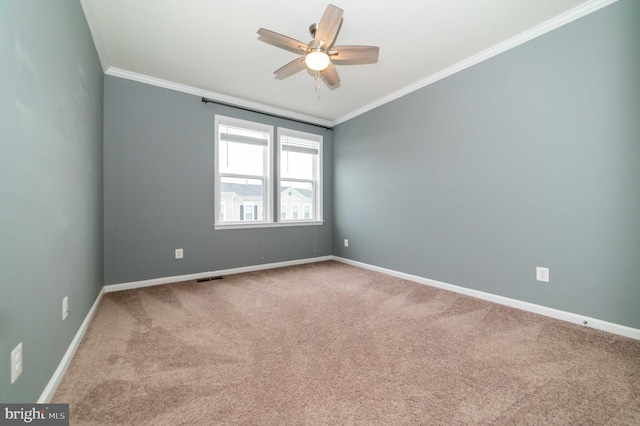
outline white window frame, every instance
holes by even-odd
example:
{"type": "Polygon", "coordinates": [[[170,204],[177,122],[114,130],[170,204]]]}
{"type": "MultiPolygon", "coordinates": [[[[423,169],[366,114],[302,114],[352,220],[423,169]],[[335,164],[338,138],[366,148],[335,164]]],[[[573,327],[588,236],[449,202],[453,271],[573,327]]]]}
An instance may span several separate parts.
{"type": "Polygon", "coordinates": [[[215,192],[214,197],[214,229],[222,229],[260,227],[273,222],[272,212],[274,207],[272,191],[273,183],[273,156],[274,146],[273,141],[274,131],[274,127],[269,125],[215,114],[214,157],[215,180],[214,187],[215,192]],[[222,173],[219,166],[220,150],[220,127],[225,125],[233,126],[267,133],[269,135],[267,143],[263,169],[264,174],[260,176],[248,175],[229,173],[222,173]],[[221,179],[225,177],[253,179],[263,180],[263,197],[262,204],[263,216],[260,220],[244,221],[221,221],[220,210],[222,206],[221,189],[221,179]]]}
{"type": "Polygon", "coordinates": [[[322,171],[323,167],[323,135],[310,133],[279,127],[277,131],[277,156],[276,179],[277,196],[276,205],[280,207],[281,201],[281,195],[282,181],[289,181],[305,183],[311,183],[314,197],[311,204],[311,213],[314,219],[304,219],[304,207],[299,209],[299,219],[288,219],[284,220],[278,219],[282,223],[293,224],[297,223],[304,224],[319,224],[323,223],[323,219],[322,215],[323,211],[323,189],[322,185],[323,181],[322,171]],[[314,166],[314,178],[310,179],[284,178],[281,177],[282,152],[282,141],[283,137],[287,136],[312,141],[318,143],[318,154],[316,163],[314,166]]]}
{"type": "MultiPolygon", "coordinates": [[[[323,225],[323,186],[323,135],[304,132],[280,127],[274,132],[275,126],[216,114],[214,120],[214,229],[256,228],[290,226],[323,225]],[[281,149],[281,135],[314,141],[318,144],[318,154],[314,172],[314,179],[285,178],[284,181],[302,182],[311,183],[314,197],[311,203],[311,211],[314,219],[304,219],[304,207],[302,203],[299,212],[299,219],[281,219],[280,205],[281,189],[280,165],[281,149]],[[220,153],[220,125],[228,125],[267,133],[268,137],[263,176],[255,176],[221,172],[219,163],[220,153]],[[261,220],[248,221],[244,220],[236,221],[225,221],[227,215],[222,202],[221,183],[223,177],[263,180],[262,216],[261,220]],[[274,140],[274,133],[278,135],[274,140]],[[278,166],[274,167],[275,160],[278,166]]],[[[232,215],[235,207],[233,199],[231,205],[232,215]]],[[[289,217],[290,209],[287,209],[286,216],[289,217]]]]}

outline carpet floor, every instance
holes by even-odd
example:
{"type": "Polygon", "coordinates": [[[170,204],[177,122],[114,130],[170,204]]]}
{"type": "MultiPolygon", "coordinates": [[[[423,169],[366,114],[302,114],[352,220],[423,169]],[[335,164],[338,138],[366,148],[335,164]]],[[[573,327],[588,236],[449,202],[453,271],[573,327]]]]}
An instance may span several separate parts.
{"type": "Polygon", "coordinates": [[[464,425],[640,425],[640,342],[340,263],[332,261],[228,276],[221,280],[199,283],[192,281],[105,294],[90,325],[52,402],[70,403],[71,425],[211,425],[215,424],[280,425],[317,424],[464,425]]]}

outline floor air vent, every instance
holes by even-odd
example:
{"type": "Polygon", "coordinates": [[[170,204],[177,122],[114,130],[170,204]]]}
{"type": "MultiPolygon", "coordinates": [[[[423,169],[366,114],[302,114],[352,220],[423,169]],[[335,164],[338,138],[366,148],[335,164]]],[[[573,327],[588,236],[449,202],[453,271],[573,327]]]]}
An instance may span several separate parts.
{"type": "Polygon", "coordinates": [[[223,279],[225,277],[221,276],[214,276],[216,277],[212,277],[197,279],[196,281],[200,283],[201,282],[205,282],[210,281],[223,279]]]}

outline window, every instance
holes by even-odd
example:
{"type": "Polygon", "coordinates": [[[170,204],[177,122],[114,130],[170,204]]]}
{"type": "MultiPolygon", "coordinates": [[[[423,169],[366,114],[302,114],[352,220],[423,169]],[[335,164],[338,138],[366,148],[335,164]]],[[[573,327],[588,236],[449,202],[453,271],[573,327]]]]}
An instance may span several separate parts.
{"type": "Polygon", "coordinates": [[[215,119],[215,181],[214,226],[218,229],[316,224],[322,220],[322,136],[279,127],[277,143],[274,143],[274,126],[217,115],[215,119]],[[277,169],[273,166],[277,155],[277,169]]]}
{"type": "Polygon", "coordinates": [[[270,126],[222,116],[216,116],[215,123],[215,157],[217,161],[215,189],[216,194],[216,225],[229,225],[248,222],[263,223],[271,221],[272,192],[270,188],[271,183],[272,143],[273,128],[270,126]]]}
{"type": "Polygon", "coordinates": [[[253,221],[258,219],[258,206],[253,203],[245,203],[240,206],[240,220],[247,221],[253,221]]]}
{"type": "Polygon", "coordinates": [[[321,172],[322,136],[282,128],[278,129],[278,170],[279,202],[281,210],[291,204],[291,218],[286,221],[316,221],[321,220],[322,204],[321,172]]]}

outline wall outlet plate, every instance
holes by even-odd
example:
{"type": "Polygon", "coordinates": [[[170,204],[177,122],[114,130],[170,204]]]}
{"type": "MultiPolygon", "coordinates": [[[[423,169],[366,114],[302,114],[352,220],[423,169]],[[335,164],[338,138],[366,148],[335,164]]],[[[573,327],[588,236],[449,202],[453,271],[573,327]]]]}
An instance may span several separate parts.
{"type": "Polygon", "coordinates": [[[21,374],[23,369],[22,343],[20,343],[11,351],[11,384],[13,384],[21,374]]]}
{"type": "Polygon", "coordinates": [[[344,247],[348,247],[348,243],[349,245],[348,239],[344,239],[344,247]]]}
{"type": "Polygon", "coordinates": [[[175,249],[175,258],[178,259],[182,259],[184,256],[184,250],[181,248],[177,249],[175,249]]]}
{"type": "Polygon", "coordinates": [[[62,301],[62,320],[65,320],[67,317],[69,313],[68,302],[68,297],[64,297],[62,301]]]}
{"type": "Polygon", "coordinates": [[[543,267],[536,267],[536,278],[538,281],[545,282],[549,282],[549,268],[543,267]]]}

